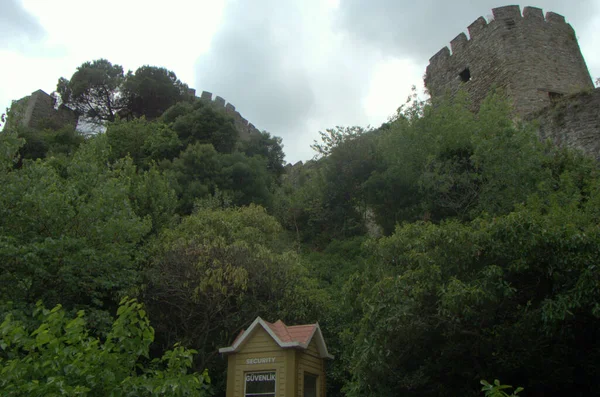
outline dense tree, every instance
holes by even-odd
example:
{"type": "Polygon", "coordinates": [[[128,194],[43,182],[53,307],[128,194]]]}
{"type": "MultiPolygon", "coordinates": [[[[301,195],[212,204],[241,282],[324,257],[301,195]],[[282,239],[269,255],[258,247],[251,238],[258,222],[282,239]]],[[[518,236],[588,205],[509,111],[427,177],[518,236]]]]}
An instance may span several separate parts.
{"type": "Polygon", "coordinates": [[[471,380],[497,375],[524,386],[530,395],[564,394],[586,396],[591,393],[591,385],[585,379],[598,371],[600,316],[597,290],[600,286],[597,265],[600,261],[600,229],[598,225],[598,181],[584,160],[578,168],[565,171],[555,185],[547,186],[510,214],[494,217],[486,216],[467,223],[447,221],[440,224],[418,223],[399,226],[393,235],[376,243],[372,266],[365,276],[360,302],[363,312],[359,333],[354,340],[354,381],[346,387],[349,395],[408,395],[439,396],[453,394],[469,395],[471,380]]]}
{"type": "Polygon", "coordinates": [[[64,395],[99,396],[115,395],[132,396],[206,396],[209,380],[207,373],[188,373],[191,366],[194,351],[176,347],[157,359],[149,361],[149,347],[154,338],[154,331],[141,305],[134,300],[122,300],[117,317],[103,342],[92,336],[87,329],[83,311],[78,312],[75,318],[70,319],[60,305],[49,311],[38,303],[36,310],[38,327],[33,331],[8,315],[0,325],[0,391],[3,396],[39,396],[64,395]]]}
{"type": "Polygon", "coordinates": [[[144,293],[145,300],[149,306],[161,342],[166,347],[179,340],[185,345],[194,346],[198,351],[198,367],[223,368],[222,360],[217,360],[217,349],[230,343],[232,337],[259,315],[274,321],[279,318],[290,323],[315,320],[316,297],[310,293],[310,284],[305,278],[304,271],[295,254],[286,250],[279,237],[282,232],[280,225],[260,207],[252,205],[244,208],[200,208],[192,215],[183,219],[180,226],[162,233],[154,248],[150,266],[147,273],[148,283],[144,293]]]}
{"type": "Polygon", "coordinates": [[[531,126],[513,124],[508,101],[501,94],[492,94],[482,105],[478,114],[470,112],[465,100],[460,98],[451,103],[439,103],[435,107],[419,101],[404,109],[395,120],[379,130],[358,134],[343,134],[344,130],[332,131],[325,144],[327,155],[322,162],[324,177],[322,189],[327,191],[329,213],[340,219],[352,219],[357,208],[364,214],[372,211],[375,220],[388,234],[393,231],[396,223],[404,221],[427,220],[439,221],[451,217],[470,220],[485,212],[498,214],[510,212],[515,203],[521,202],[536,189],[537,184],[549,178],[551,173],[545,167],[546,149],[538,140],[531,126]]]}
{"type": "Polygon", "coordinates": [[[372,132],[366,133],[359,127],[345,128],[338,127],[337,130],[328,130],[330,135],[338,138],[324,138],[323,148],[319,149],[323,155],[328,154],[316,162],[312,161],[303,166],[299,165],[291,168],[283,183],[283,188],[277,196],[276,213],[282,223],[289,229],[295,232],[300,241],[312,243],[323,248],[330,240],[355,236],[366,232],[364,217],[367,210],[366,201],[366,191],[363,187],[364,183],[378,167],[375,150],[375,139],[377,135],[372,132]]]}
{"type": "Polygon", "coordinates": [[[104,58],[90,62],[86,62],[79,66],[70,79],[60,78],[57,85],[57,91],[61,98],[63,104],[76,111],[79,115],[84,116],[87,120],[100,123],[107,121],[114,121],[116,114],[127,106],[125,99],[121,94],[120,90],[125,78],[123,68],[119,65],[114,65],[104,58]]]}
{"type": "Polygon", "coordinates": [[[177,133],[184,147],[196,143],[208,143],[213,145],[216,150],[222,153],[230,153],[234,150],[238,137],[238,133],[231,118],[199,100],[197,100],[193,103],[182,102],[168,109],[162,116],[162,121],[164,122],[177,133]]]}
{"type": "Polygon", "coordinates": [[[129,156],[137,166],[147,167],[154,162],[159,162],[163,160],[171,160],[177,156],[182,147],[181,142],[175,132],[163,123],[157,122],[149,122],[144,117],[129,121],[121,120],[107,125],[106,135],[111,149],[111,160],[115,160],[129,156]]]}
{"type": "Polygon", "coordinates": [[[86,62],[79,66],[70,79],[60,78],[57,85],[57,92],[65,105],[76,111],[87,120],[97,123],[103,123],[107,121],[114,121],[117,115],[129,119],[143,116],[150,120],[160,117],[164,111],[178,102],[193,99],[188,86],[177,79],[175,73],[164,68],[146,65],[139,68],[134,73],[130,71],[125,75],[121,65],[114,65],[104,58],[90,62],[86,62]]]}
{"type": "Polygon", "coordinates": [[[0,174],[1,192],[0,201],[0,303],[12,301],[24,306],[33,304],[40,299],[50,306],[61,303],[67,308],[87,307],[93,317],[96,313],[103,319],[107,310],[114,306],[116,299],[136,282],[136,259],[141,241],[151,230],[151,216],[141,218],[135,211],[131,196],[134,186],[131,176],[133,166],[125,160],[107,168],[108,145],[101,135],[84,144],[66,164],[53,161],[25,162],[20,169],[8,168],[0,174]]]}
{"type": "Polygon", "coordinates": [[[134,73],[130,71],[127,75],[123,83],[122,94],[126,101],[129,114],[134,117],[138,117],[145,116],[146,119],[151,120],[158,118],[170,107],[181,101],[192,98],[189,92],[189,87],[178,79],[175,73],[164,68],[146,65],[139,68],[134,73]]]}
{"type": "Polygon", "coordinates": [[[330,225],[327,219],[330,215],[325,206],[324,181],[322,169],[313,163],[309,163],[304,166],[299,164],[288,170],[288,174],[284,176],[281,188],[276,193],[274,205],[274,213],[283,226],[294,233],[298,243],[304,243],[311,242],[317,246],[326,245],[335,229],[335,225],[330,225]]]}
{"type": "Polygon", "coordinates": [[[277,177],[281,176],[284,171],[284,159],[285,155],[283,151],[282,138],[274,136],[264,130],[263,132],[256,134],[251,134],[248,140],[241,140],[239,143],[239,150],[249,157],[260,156],[267,160],[267,169],[277,177]]]}
{"type": "MultiPolygon", "coordinates": [[[[183,388],[207,378],[186,374],[192,356],[174,343],[199,350],[192,366],[199,370],[211,367],[217,393],[223,394],[225,363],[215,352],[258,315],[292,324],[319,321],[335,360],[328,369],[328,396],[416,396],[477,395],[481,379],[499,379],[525,388],[526,396],[594,394],[589,382],[600,369],[600,303],[598,299],[600,251],[600,179],[596,162],[538,140],[533,126],[513,120],[509,101],[493,92],[474,114],[464,96],[431,104],[412,96],[395,117],[376,130],[355,127],[327,129],[313,146],[319,159],[284,168],[281,139],[264,132],[240,141],[233,120],[223,111],[187,95],[187,87],[165,68],[145,66],[125,76],[121,67],[99,60],[81,65],[70,80],[61,79],[58,90],[66,104],[107,129],[86,139],[72,130],[10,128],[0,135],[0,315],[11,314],[0,327],[1,388],[3,394],[48,394],[98,388],[98,394],[110,394],[118,382],[122,394],[144,395],[144,390],[158,392],[181,380],[183,388]],[[138,304],[129,300],[118,312],[118,301],[127,295],[143,300],[156,327],[156,340],[149,348],[151,329],[138,304]],[[121,339],[117,350],[114,336],[126,331],[142,337],[121,339]],[[151,357],[175,362],[175,372],[151,357]],[[45,306],[63,305],[50,312],[35,304],[40,299],[45,306]],[[80,314],[72,320],[79,309],[86,309],[87,329],[80,314]],[[107,370],[119,374],[111,380],[103,377],[107,370]],[[83,372],[92,376],[82,383],[83,372]]],[[[487,396],[501,396],[504,385],[481,383],[487,396]]]]}
{"type": "Polygon", "coordinates": [[[20,127],[16,129],[19,136],[25,139],[25,143],[19,153],[21,159],[30,159],[34,160],[40,158],[44,158],[48,156],[71,156],[75,151],[84,141],[84,136],[72,127],[68,126],[57,130],[47,129],[40,130],[20,127]]]}
{"type": "Polygon", "coordinates": [[[228,195],[233,205],[247,205],[254,203],[268,206],[271,201],[271,187],[273,183],[273,178],[266,169],[266,161],[261,157],[249,158],[242,153],[224,154],[217,152],[212,145],[196,143],[188,146],[173,162],[166,162],[161,165],[170,177],[180,198],[180,214],[190,214],[196,200],[212,195],[218,190],[228,195]]]}
{"type": "Polygon", "coordinates": [[[348,142],[362,135],[366,130],[359,126],[345,127],[337,126],[334,128],[326,129],[325,132],[319,130],[320,142],[315,140],[311,146],[312,149],[317,152],[316,157],[325,157],[331,154],[333,151],[344,143],[348,142]]]}

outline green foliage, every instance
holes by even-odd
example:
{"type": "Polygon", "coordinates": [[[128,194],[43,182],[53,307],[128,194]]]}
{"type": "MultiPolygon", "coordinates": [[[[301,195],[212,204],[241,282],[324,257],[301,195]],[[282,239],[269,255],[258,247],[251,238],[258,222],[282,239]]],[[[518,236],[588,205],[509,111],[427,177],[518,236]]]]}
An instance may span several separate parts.
{"type": "Polygon", "coordinates": [[[177,79],[177,77],[175,73],[164,68],[146,65],[137,69],[135,73],[129,72],[124,81],[122,90],[127,102],[127,108],[131,116],[138,118],[144,116],[146,119],[151,120],[158,118],[169,108],[179,102],[187,99],[191,99],[188,86],[177,79]]]}
{"type": "Polygon", "coordinates": [[[114,65],[105,59],[100,59],[90,62],[86,62],[81,65],[69,80],[62,77],[58,80],[57,91],[64,104],[89,120],[100,123],[107,121],[114,121],[117,113],[126,107],[125,99],[120,93],[120,88],[125,78],[123,68],[119,65],[114,65]]]}
{"type": "Polygon", "coordinates": [[[129,156],[133,159],[134,163],[138,166],[147,167],[154,162],[159,162],[166,159],[171,160],[178,154],[182,146],[177,134],[166,125],[159,122],[149,122],[143,117],[129,121],[118,121],[108,124],[106,134],[111,150],[111,160],[115,160],[129,156]]]}
{"type": "Polygon", "coordinates": [[[133,173],[130,177],[131,181],[130,190],[130,199],[135,213],[143,219],[149,217],[152,223],[152,231],[155,233],[166,227],[172,226],[176,218],[176,212],[178,204],[176,193],[166,175],[159,170],[156,166],[153,166],[145,172],[133,173]]]}
{"type": "MultiPolygon", "coordinates": [[[[290,323],[299,323],[310,319],[315,322],[318,304],[297,256],[282,246],[280,225],[260,207],[253,205],[244,208],[210,209],[200,208],[192,215],[183,219],[180,225],[173,229],[165,230],[155,244],[147,274],[148,279],[144,297],[152,313],[162,347],[166,347],[179,340],[185,345],[198,346],[198,366],[225,369],[215,355],[217,348],[229,344],[232,337],[259,315],[274,320],[279,318],[290,323]]],[[[214,370],[215,375],[221,371],[214,370]]]]}
{"type": "Polygon", "coordinates": [[[210,196],[218,190],[229,195],[233,205],[246,205],[253,203],[269,206],[271,198],[271,186],[274,182],[273,176],[268,173],[266,165],[266,160],[259,156],[249,158],[241,153],[223,154],[216,151],[212,145],[196,143],[188,146],[172,163],[163,163],[163,167],[174,183],[180,200],[180,214],[190,214],[196,200],[210,196]]]}
{"type": "Polygon", "coordinates": [[[440,224],[416,223],[399,226],[393,235],[373,243],[373,261],[368,279],[363,279],[359,301],[363,313],[353,352],[354,380],[347,388],[348,395],[401,395],[415,389],[426,395],[444,395],[469,392],[468,383],[474,374],[502,373],[532,385],[541,384],[561,395],[598,370],[598,345],[593,336],[600,325],[600,302],[597,295],[599,274],[596,265],[600,260],[600,232],[596,207],[598,198],[597,177],[592,175],[584,179],[582,189],[576,187],[570,173],[564,173],[559,186],[531,197],[527,204],[506,215],[476,219],[470,223],[447,221],[440,224]],[[586,361],[573,373],[572,363],[580,362],[584,356],[586,361]],[[567,378],[555,376],[558,372],[568,374],[567,378]]]}
{"type": "Polygon", "coordinates": [[[134,300],[123,299],[117,313],[117,317],[105,339],[101,340],[91,336],[86,324],[83,311],[79,311],[75,318],[70,318],[60,305],[48,310],[38,303],[34,314],[39,325],[32,332],[8,315],[0,326],[0,393],[4,396],[41,396],[64,395],[101,396],[115,395],[130,396],[206,396],[210,380],[207,373],[189,373],[195,351],[176,346],[173,350],[166,351],[162,357],[150,360],[149,348],[154,338],[154,330],[151,326],[142,305],[134,300]]]}
{"type": "Polygon", "coordinates": [[[485,392],[485,397],[516,397],[518,393],[525,389],[521,388],[523,387],[518,387],[514,392],[509,395],[504,390],[508,389],[512,389],[512,386],[506,385],[501,385],[499,380],[495,379],[494,384],[491,384],[484,380],[480,382],[483,386],[481,390],[485,392]]]}
{"type": "Polygon", "coordinates": [[[23,138],[19,137],[17,133],[10,131],[4,131],[0,133],[0,176],[11,170],[18,162],[19,158],[19,151],[25,143],[23,138]]]}
{"type": "Polygon", "coordinates": [[[17,128],[18,135],[25,140],[25,145],[21,148],[20,153],[22,159],[42,159],[46,157],[57,156],[71,156],[75,151],[84,141],[84,136],[71,127],[64,127],[57,130],[47,129],[42,130],[36,129],[17,128]]]}
{"type": "Polygon", "coordinates": [[[212,144],[217,151],[221,153],[232,153],[238,138],[238,133],[231,118],[199,100],[196,100],[193,104],[184,102],[177,104],[166,111],[161,119],[172,129],[176,132],[183,145],[184,148],[195,143],[212,144]]]}
{"type": "Polygon", "coordinates": [[[280,177],[284,171],[284,159],[285,155],[283,151],[282,138],[270,135],[268,132],[264,131],[258,134],[253,134],[246,140],[240,140],[238,149],[248,157],[261,156],[266,160],[267,170],[276,177],[280,177]]]}
{"type": "MultiPolygon", "coordinates": [[[[452,101],[425,102],[413,95],[391,120],[376,130],[355,127],[327,129],[313,146],[319,159],[283,168],[282,140],[265,132],[240,140],[231,117],[210,104],[190,98],[187,87],[165,68],[145,66],[124,76],[122,67],[101,59],[81,65],[70,80],[60,79],[58,90],[64,103],[108,129],[85,140],[71,129],[23,130],[11,121],[22,116],[18,105],[11,110],[9,129],[0,135],[0,314],[10,314],[0,328],[1,395],[112,395],[194,394],[193,388],[204,388],[206,375],[188,375],[188,368],[212,368],[215,390],[223,395],[225,364],[215,352],[258,315],[294,324],[319,321],[335,361],[328,368],[328,396],[475,396],[474,380],[496,376],[524,385],[532,395],[593,395],[591,380],[600,370],[600,273],[600,181],[596,161],[537,140],[535,125],[514,122],[509,101],[499,93],[491,93],[475,115],[462,93],[452,101]],[[139,303],[126,300],[117,312],[119,298],[134,294],[144,301],[156,325],[156,338],[139,303]],[[34,304],[41,299],[48,305],[62,304],[50,312],[34,304]],[[198,349],[196,358],[176,343],[198,349]]],[[[509,386],[482,381],[487,396],[507,396],[509,386]]]]}
{"type": "Polygon", "coordinates": [[[378,221],[389,234],[397,222],[421,219],[438,221],[450,217],[466,220],[472,219],[483,213],[502,214],[511,211],[515,203],[523,202],[549,174],[543,167],[545,153],[532,128],[513,124],[508,102],[499,94],[492,94],[483,103],[477,115],[471,113],[466,102],[458,99],[451,103],[439,103],[432,107],[415,104],[416,108],[404,109],[411,117],[400,117],[383,132],[379,141],[382,166],[365,183],[365,188],[368,192],[368,202],[375,212],[378,221]]]}
{"type": "Polygon", "coordinates": [[[367,131],[361,127],[357,126],[347,127],[337,126],[334,128],[326,129],[326,132],[319,131],[321,142],[315,140],[310,147],[317,152],[317,157],[325,157],[332,153],[334,149],[340,146],[344,143],[355,139],[367,131]]]}
{"type": "Polygon", "coordinates": [[[130,178],[132,167],[130,162],[122,161],[109,168],[106,164],[109,151],[104,138],[100,136],[85,143],[65,166],[57,169],[52,162],[25,162],[21,168],[0,174],[1,191],[0,200],[0,300],[32,304],[41,299],[52,305],[62,303],[66,308],[81,307],[104,309],[136,281],[136,257],[139,249],[138,245],[151,229],[150,218],[144,219],[135,213],[135,207],[131,200],[131,193],[136,187],[130,178]]]}
{"type": "Polygon", "coordinates": [[[312,167],[312,163],[306,163],[311,165],[303,166],[299,165],[290,171],[289,175],[285,175],[281,189],[278,190],[274,206],[274,212],[281,224],[287,229],[294,233],[298,243],[315,242],[317,246],[325,245],[331,234],[330,225],[327,221],[328,214],[324,204],[324,193],[322,188],[324,184],[322,171],[318,168],[312,167]]]}
{"type": "Polygon", "coordinates": [[[84,117],[89,121],[102,124],[107,121],[114,122],[117,115],[131,119],[144,116],[147,120],[153,120],[159,117],[169,108],[178,102],[192,99],[188,86],[177,79],[175,73],[164,68],[146,65],[137,69],[135,73],[130,71],[125,75],[122,66],[114,65],[104,58],[90,62],[86,62],[81,65],[69,80],[65,78],[60,78],[57,85],[57,92],[65,105],[84,117]]]}
{"type": "Polygon", "coordinates": [[[322,248],[334,239],[353,237],[364,233],[366,229],[364,219],[367,209],[365,191],[362,187],[363,183],[377,167],[374,150],[374,134],[364,134],[340,143],[328,156],[316,162],[312,161],[303,166],[294,166],[284,180],[275,203],[275,212],[284,226],[296,234],[299,242],[306,242],[322,248]]]}

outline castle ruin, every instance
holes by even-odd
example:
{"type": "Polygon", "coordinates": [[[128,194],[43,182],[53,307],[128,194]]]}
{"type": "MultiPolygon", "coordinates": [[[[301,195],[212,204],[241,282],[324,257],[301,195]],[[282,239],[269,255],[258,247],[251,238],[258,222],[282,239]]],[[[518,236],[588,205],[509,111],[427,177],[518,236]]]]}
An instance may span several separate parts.
{"type": "MultiPolygon", "coordinates": [[[[13,102],[11,106],[10,115],[8,122],[5,127],[12,123],[16,123],[20,126],[28,128],[42,129],[47,128],[58,129],[68,125],[69,126],[76,127],[78,120],[77,113],[64,105],[56,106],[56,98],[48,94],[40,89],[27,96],[13,102]]],[[[195,98],[210,105],[216,110],[221,111],[233,119],[234,124],[241,140],[249,140],[252,134],[258,134],[259,130],[251,123],[242,116],[231,103],[227,103],[222,97],[216,96],[214,100],[212,98],[213,94],[204,90],[200,97],[195,98]]],[[[190,89],[189,94],[195,97],[195,89],[190,89]]]]}
{"type": "Polygon", "coordinates": [[[13,102],[10,111],[10,115],[6,124],[5,129],[10,124],[15,123],[21,127],[30,128],[42,129],[46,128],[59,129],[66,126],[76,127],[78,121],[78,117],[75,112],[64,105],[56,106],[56,98],[40,89],[27,96],[13,102]]]}
{"type": "Polygon", "coordinates": [[[600,89],[595,89],[573,29],[563,16],[552,12],[543,13],[542,9],[526,6],[521,14],[520,6],[510,5],[493,9],[493,20],[487,22],[482,16],[468,27],[469,38],[462,32],[451,41],[451,49],[444,47],[430,59],[425,76],[425,85],[433,100],[448,95],[453,98],[459,90],[465,91],[475,112],[493,87],[503,89],[512,102],[515,114],[524,119],[539,120],[539,136],[544,139],[548,138],[557,144],[582,150],[600,160],[600,89]]]}

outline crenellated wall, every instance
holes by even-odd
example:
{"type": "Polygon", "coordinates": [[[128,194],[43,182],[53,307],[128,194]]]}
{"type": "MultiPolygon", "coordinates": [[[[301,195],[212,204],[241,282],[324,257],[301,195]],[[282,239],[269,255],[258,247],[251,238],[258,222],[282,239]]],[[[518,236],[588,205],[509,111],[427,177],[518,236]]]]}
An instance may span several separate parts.
{"type": "Polygon", "coordinates": [[[492,87],[503,88],[513,102],[516,113],[522,115],[530,114],[549,105],[558,97],[586,90],[593,89],[593,83],[578,44],[574,30],[561,15],[551,12],[544,14],[541,9],[533,7],[525,7],[522,14],[520,7],[512,5],[493,9],[493,20],[488,23],[484,18],[480,17],[468,27],[469,39],[463,32],[450,42],[451,50],[447,47],[443,48],[431,58],[426,71],[425,84],[433,99],[447,94],[454,95],[462,87],[468,94],[476,111],[492,87]]]}
{"type": "MultiPolygon", "coordinates": [[[[66,125],[71,125],[76,126],[78,118],[72,110],[63,105],[55,109],[55,98],[41,90],[37,90],[30,95],[13,102],[8,123],[5,127],[11,123],[11,120],[15,120],[19,125],[34,128],[45,128],[49,126],[55,128],[59,128],[66,125]]],[[[203,91],[199,99],[204,102],[209,103],[216,109],[221,110],[233,119],[236,128],[239,134],[240,139],[245,140],[250,139],[251,134],[256,134],[260,133],[258,129],[241,115],[231,103],[227,103],[226,100],[219,96],[213,97],[212,93],[203,91]]],[[[189,93],[194,96],[195,90],[190,89],[189,93]]]]}
{"type": "Polygon", "coordinates": [[[204,90],[199,99],[206,103],[210,103],[215,108],[223,111],[228,115],[233,118],[235,126],[238,131],[241,140],[249,140],[251,135],[261,133],[252,123],[250,123],[242,116],[231,103],[227,103],[225,99],[217,95],[213,100],[213,94],[204,90]]]}

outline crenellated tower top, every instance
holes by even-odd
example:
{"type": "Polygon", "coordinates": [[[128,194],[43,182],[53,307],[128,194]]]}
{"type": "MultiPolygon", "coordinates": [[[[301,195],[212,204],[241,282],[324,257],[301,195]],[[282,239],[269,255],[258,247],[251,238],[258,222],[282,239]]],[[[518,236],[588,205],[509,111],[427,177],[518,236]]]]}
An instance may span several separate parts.
{"type": "Polygon", "coordinates": [[[512,99],[517,113],[522,115],[529,114],[550,104],[556,97],[593,88],[593,83],[578,44],[574,30],[562,15],[551,12],[544,14],[540,8],[524,7],[522,14],[519,6],[511,5],[492,9],[493,19],[488,22],[481,16],[468,27],[469,38],[465,33],[461,33],[451,41],[450,48],[444,47],[431,58],[426,71],[425,84],[433,99],[447,94],[454,95],[461,87],[466,90],[476,109],[493,86],[503,88],[512,99]]]}

